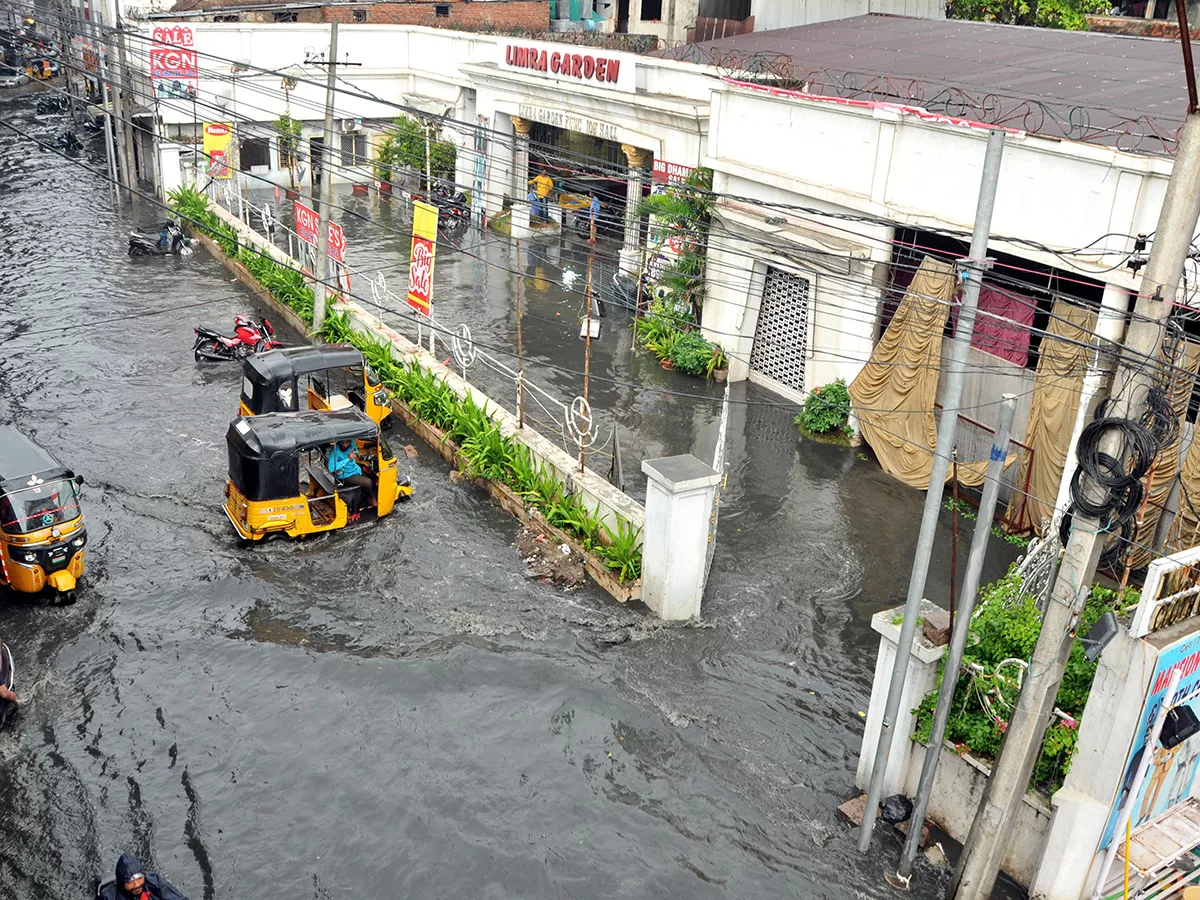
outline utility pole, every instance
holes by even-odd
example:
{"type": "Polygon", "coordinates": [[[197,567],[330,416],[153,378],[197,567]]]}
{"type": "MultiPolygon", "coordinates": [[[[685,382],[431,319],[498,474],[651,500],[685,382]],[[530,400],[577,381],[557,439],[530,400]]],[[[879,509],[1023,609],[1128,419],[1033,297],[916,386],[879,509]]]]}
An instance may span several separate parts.
{"type": "MultiPolygon", "coordinates": [[[[1095,574],[1104,536],[1097,519],[1075,512],[1069,537],[1020,695],[956,870],[951,892],[955,900],[988,900],[1007,845],[1014,814],[1022,799],[1039,752],[1071,649],[1080,614],[1095,574]]],[[[1200,213],[1200,120],[1184,0],[1176,0],[1188,79],[1189,109],[1179,137],[1176,156],[1119,367],[1114,380],[1108,416],[1138,421],[1145,407],[1146,389],[1160,367],[1155,364],[1200,213]]],[[[1104,451],[1112,455],[1115,449],[1106,445],[1104,451]]]]}
{"type": "Polygon", "coordinates": [[[970,345],[975,325],[976,315],[1005,138],[1005,130],[996,127],[988,136],[969,258],[963,261],[964,292],[947,373],[946,390],[907,597],[897,650],[871,773],[858,844],[860,854],[868,851],[880,800],[893,736],[890,729],[897,717],[928,572],[951,452],[955,444],[958,416],[970,345]]]}
{"type": "Polygon", "coordinates": [[[104,29],[104,20],[99,10],[93,9],[93,14],[101,19],[96,26],[101,35],[101,44],[98,49],[106,96],[103,98],[106,106],[111,102],[113,113],[112,119],[118,132],[114,139],[115,157],[120,183],[128,190],[133,186],[124,147],[124,115],[119,83],[109,81],[108,70],[105,62],[106,50],[110,43],[103,35],[104,29]]]}
{"type": "Polygon", "coordinates": [[[327,280],[329,268],[328,250],[332,197],[332,174],[328,163],[332,157],[337,56],[338,21],[336,17],[331,21],[330,52],[328,63],[320,191],[319,230],[316,265],[316,293],[314,305],[313,332],[319,338],[325,321],[326,309],[327,280]]]}
{"type": "Polygon", "coordinates": [[[112,195],[115,203],[119,197],[120,176],[114,144],[112,118],[110,108],[110,96],[104,47],[99,38],[99,29],[96,21],[99,17],[99,10],[89,4],[89,15],[88,22],[96,60],[96,74],[100,87],[101,101],[103,112],[106,155],[112,195]]]}
{"type": "Polygon", "coordinates": [[[133,140],[134,127],[133,122],[132,79],[127,63],[124,23],[120,11],[119,3],[115,5],[116,13],[116,35],[118,54],[119,80],[120,81],[118,115],[121,119],[124,138],[124,152],[126,164],[127,185],[133,195],[137,182],[137,171],[133,140]],[[125,109],[125,117],[122,117],[121,109],[125,109]]]}
{"type": "Polygon", "coordinates": [[[944,666],[944,671],[914,805],[898,870],[898,877],[906,885],[911,877],[935,777],[946,728],[958,682],[958,678],[992,526],[1017,398],[1012,394],[1004,394],[1001,403],[960,599],[960,604],[944,666]]]}
{"type": "Polygon", "coordinates": [[[518,395],[518,429],[524,429],[524,399],[525,395],[524,382],[523,351],[523,292],[524,270],[521,255],[520,237],[516,237],[515,243],[517,262],[516,307],[516,329],[518,361],[517,387],[518,395]]]}

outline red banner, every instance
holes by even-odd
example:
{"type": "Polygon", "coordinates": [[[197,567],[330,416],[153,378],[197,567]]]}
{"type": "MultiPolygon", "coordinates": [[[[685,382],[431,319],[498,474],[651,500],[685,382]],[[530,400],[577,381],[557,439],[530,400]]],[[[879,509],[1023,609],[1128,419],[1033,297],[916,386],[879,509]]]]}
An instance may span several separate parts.
{"type": "MultiPolygon", "coordinates": [[[[319,240],[320,218],[319,214],[297,199],[294,203],[295,222],[297,234],[303,242],[315,247],[319,240]]],[[[341,263],[345,262],[346,241],[343,229],[336,223],[331,222],[329,227],[328,256],[341,263]]]]}
{"type": "Polygon", "coordinates": [[[652,175],[653,181],[661,183],[679,183],[685,181],[694,170],[692,167],[655,158],[653,162],[652,175]]]}
{"type": "Polygon", "coordinates": [[[151,81],[155,97],[166,99],[195,99],[198,85],[198,65],[197,54],[194,48],[194,35],[191,28],[183,26],[154,28],[152,35],[153,42],[149,51],[151,81]]]}
{"type": "Polygon", "coordinates": [[[437,232],[438,212],[436,207],[422,201],[415,201],[414,206],[414,221],[410,260],[410,274],[407,301],[411,307],[426,316],[431,316],[432,288],[432,276],[437,232]]]}

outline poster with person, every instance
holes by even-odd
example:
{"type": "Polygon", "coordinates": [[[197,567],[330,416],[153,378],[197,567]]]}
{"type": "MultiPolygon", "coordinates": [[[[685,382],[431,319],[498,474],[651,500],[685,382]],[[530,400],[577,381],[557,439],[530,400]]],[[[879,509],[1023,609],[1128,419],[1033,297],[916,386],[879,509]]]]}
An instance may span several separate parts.
{"type": "Polygon", "coordinates": [[[1110,811],[1099,849],[1105,849],[1113,838],[1120,811],[1129,800],[1133,782],[1143,757],[1150,754],[1149,767],[1136,797],[1132,798],[1131,824],[1134,830],[1190,797],[1200,758],[1200,733],[1169,749],[1163,748],[1160,740],[1154,748],[1145,746],[1162,704],[1189,705],[1200,715],[1200,633],[1194,633],[1163,649],[1153,671],[1136,733],[1126,761],[1124,778],[1110,811]],[[1172,699],[1165,696],[1174,668],[1182,670],[1179,685],[1172,699]]]}

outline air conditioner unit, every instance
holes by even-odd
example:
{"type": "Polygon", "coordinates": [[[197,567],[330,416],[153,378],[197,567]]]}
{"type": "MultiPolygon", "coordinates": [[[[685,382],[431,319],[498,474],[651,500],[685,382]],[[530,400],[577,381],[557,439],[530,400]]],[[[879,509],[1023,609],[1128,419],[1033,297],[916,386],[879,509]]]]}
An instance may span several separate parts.
{"type": "Polygon", "coordinates": [[[361,119],[353,118],[342,119],[340,123],[340,129],[342,133],[354,133],[360,131],[362,126],[361,119]]]}

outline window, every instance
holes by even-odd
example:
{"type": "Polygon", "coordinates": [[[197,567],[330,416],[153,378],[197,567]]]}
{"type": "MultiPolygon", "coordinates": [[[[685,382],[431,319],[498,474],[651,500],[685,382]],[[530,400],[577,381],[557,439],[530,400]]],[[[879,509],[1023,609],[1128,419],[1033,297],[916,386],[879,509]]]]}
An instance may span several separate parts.
{"type": "Polygon", "coordinates": [[[340,160],[342,166],[362,166],[370,164],[367,154],[367,136],[362,131],[350,134],[341,135],[340,160]]]}
{"type": "Polygon", "coordinates": [[[269,168],[270,162],[270,143],[268,138],[256,138],[242,141],[240,147],[240,168],[244,171],[252,171],[257,167],[269,168]]]}
{"type": "Polygon", "coordinates": [[[662,0],[642,0],[641,7],[641,20],[646,21],[657,21],[662,19],[662,0]]]}
{"type": "Polygon", "coordinates": [[[223,15],[213,15],[213,21],[218,23],[225,22],[227,23],[232,22],[240,22],[240,15],[236,14],[227,14],[223,15]]]}
{"type": "Polygon", "coordinates": [[[279,23],[293,23],[298,21],[297,12],[292,10],[273,11],[273,21],[279,23]]]}
{"type": "Polygon", "coordinates": [[[446,18],[450,17],[450,6],[447,4],[439,4],[435,6],[435,16],[439,18],[446,18]]]}
{"type": "Polygon", "coordinates": [[[352,10],[353,23],[366,23],[368,20],[368,10],[352,10]]]}

